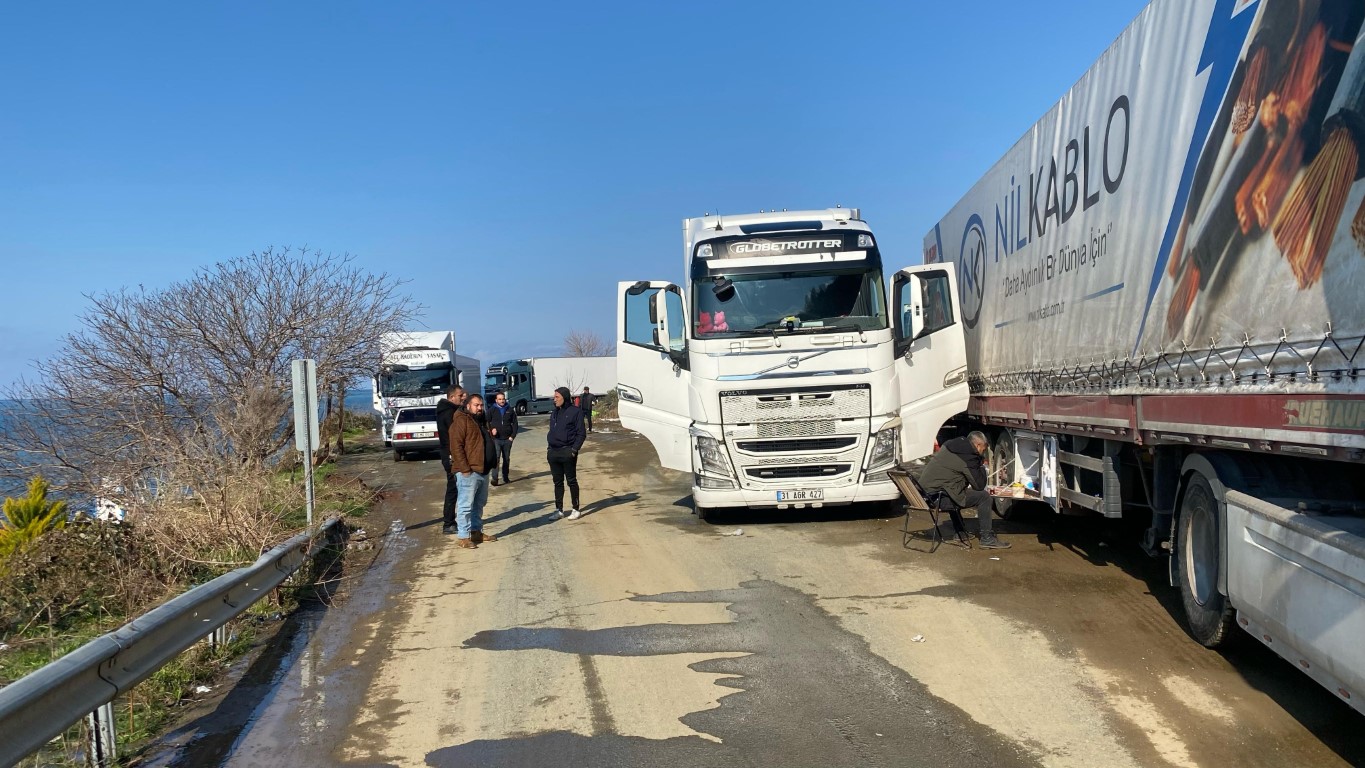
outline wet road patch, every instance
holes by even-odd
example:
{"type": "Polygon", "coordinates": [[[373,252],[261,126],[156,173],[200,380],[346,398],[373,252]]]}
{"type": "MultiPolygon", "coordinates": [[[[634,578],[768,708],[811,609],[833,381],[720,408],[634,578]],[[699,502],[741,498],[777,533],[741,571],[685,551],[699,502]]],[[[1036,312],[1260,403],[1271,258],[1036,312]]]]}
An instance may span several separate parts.
{"type": "Polygon", "coordinates": [[[465,641],[465,647],[493,651],[549,650],[578,656],[591,666],[594,657],[642,657],[677,654],[727,654],[688,665],[696,672],[724,675],[715,685],[735,689],[713,708],[684,714],[680,722],[703,736],[653,739],[616,734],[603,726],[612,719],[612,702],[607,689],[590,690],[595,736],[556,731],[500,740],[481,740],[435,750],[426,756],[428,765],[541,766],[575,764],[903,766],[1034,765],[1032,758],[988,728],[974,723],[960,710],[928,694],[923,685],[871,652],[863,639],[847,631],[806,593],[765,580],[751,580],[729,590],[638,596],[631,600],[659,603],[724,603],[735,616],[734,622],[714,624],[655,624],[597,629],[522,627],[480,632],[465,641]]]}

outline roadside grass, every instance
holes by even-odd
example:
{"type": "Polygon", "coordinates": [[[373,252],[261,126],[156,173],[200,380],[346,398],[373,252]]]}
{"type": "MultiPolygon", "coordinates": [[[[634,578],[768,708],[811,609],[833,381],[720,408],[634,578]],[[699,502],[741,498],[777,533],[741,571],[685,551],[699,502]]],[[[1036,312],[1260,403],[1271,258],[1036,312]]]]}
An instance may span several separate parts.
{"type": "MultiPolygon", "coordinates": [[[[20,560],[0,562],[0,610],[5,609],[5,587],[13,603],[23,599],[22,590],[31,582],[42,587],[55,583],[47,612],[27,610],[23,619],[0,621],[0,685],[8,684],[46,665],[168,599],[230,569],[202,565],[165,570],[156,564],[128,561],[144,553],[137,545],[125,542],[133,531],[130,524],[107,528],[97,523],[58,532],[63,538],[53,553],[99,551],[87,557],[43,557],[43,566],[20,574],[18,566],[31,567],[20,560]],[[119,594],[129,580],[145,582],[135,599],[119,594]],[[111,561],[126,571],[120,579],[107,573],[111,561]],[[92,584],[105,572],[108,583],[92,584]]],[[[156,739],[187,705],[201,695],[200,686],[212,688],[234,662],[255,645],[265,625],[281,618],[306,601],[324,599],[333,591],[346,548],[333,545],[320,553],[271,595],[258,601],[225,627],[227,642],[215,645],[202,640],[114,702],[114,719],[121,764],[136,760],[137,751],[156,739]]],[[[347,518],[364,517],[376,496],[360,481],[329,462],[315,468],[315,523],[337,514],[347,518]]],[[[276,472],[267,484],[282,538],[306,527],[302,470],[276,472]]],[[[19,766],[83,766],[88,732],[82,720],[19,766]]],[[[197,554],[202,562],[252,562],[258,553],[221,545],[197,554]]]]}

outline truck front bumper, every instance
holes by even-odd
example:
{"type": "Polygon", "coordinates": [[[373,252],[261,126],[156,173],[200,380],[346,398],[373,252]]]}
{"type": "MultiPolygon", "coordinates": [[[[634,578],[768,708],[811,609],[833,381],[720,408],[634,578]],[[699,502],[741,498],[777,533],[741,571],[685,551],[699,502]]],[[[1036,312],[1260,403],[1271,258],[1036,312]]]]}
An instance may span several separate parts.
{"type": "MultiPolygon", "coordinates": [[[[693,498],[696,505],[708,508],[741,507],[775,509],[796,509],[841,506],[856,503],[894,500],[900,497],[899,489],[889,479],[872,481],[861,484],[826,487],[816,484],[795,482],[789,487],[794,490],[820,489],[823,493],[823,499],[816,501],[778,501],[776,490],[744,489],[716,489],[700,487],[694,474],[693,498]]],[[[885,477],[884,471],[879,477],[885,477]]]]}

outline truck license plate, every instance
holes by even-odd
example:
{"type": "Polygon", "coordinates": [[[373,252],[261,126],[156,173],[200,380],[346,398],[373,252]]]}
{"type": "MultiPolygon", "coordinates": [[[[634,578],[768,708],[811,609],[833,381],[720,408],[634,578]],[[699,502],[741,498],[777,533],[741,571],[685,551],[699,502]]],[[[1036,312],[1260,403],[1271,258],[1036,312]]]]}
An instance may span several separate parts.
{"type": "Polygon", "coordinates": [[[776,491],[776,500],[780,502],[793,501],[818,501],[823,499],[823,489],[804,489],[802,490],[794,490],[776,491]]]}

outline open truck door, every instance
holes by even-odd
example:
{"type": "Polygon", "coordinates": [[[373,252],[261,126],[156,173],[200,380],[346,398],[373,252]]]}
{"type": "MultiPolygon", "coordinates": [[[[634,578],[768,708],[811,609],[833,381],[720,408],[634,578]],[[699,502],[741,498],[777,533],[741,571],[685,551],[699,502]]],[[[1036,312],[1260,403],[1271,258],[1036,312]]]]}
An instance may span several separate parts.
{"type": "Polygon", "coordinates": [[[679,287],[666,281],[619,282],[617,351],[619,411],[622,426],[644,435],[655,447],[662,467],[685,472],[692,472],[690,426],[686,308],[679,287]]]}
{"type": "Polygon", "coordinates": [[[967,409],[969,398],[964,328],[954,299],[957,295],[952,265],[930,264],[900,270],[895,274],[892,287],[893,325],[896,358],[895,365],[900,398],[899,413],[902,421],[901,438],[901,460],[913,460],[931,454],[939,428],[951,418],[967,409]]]}

